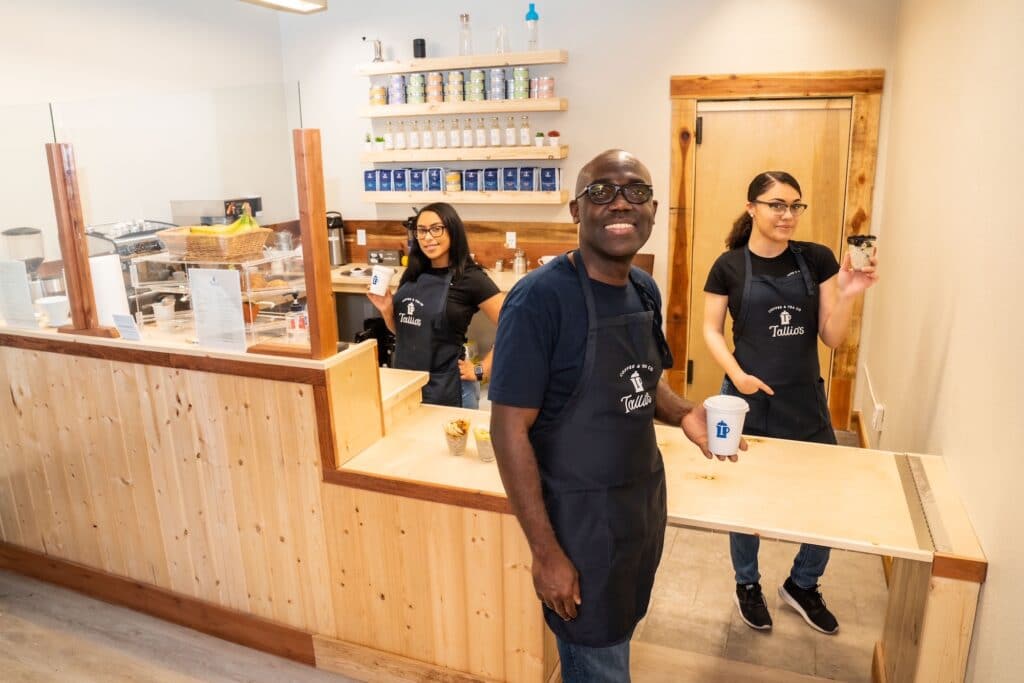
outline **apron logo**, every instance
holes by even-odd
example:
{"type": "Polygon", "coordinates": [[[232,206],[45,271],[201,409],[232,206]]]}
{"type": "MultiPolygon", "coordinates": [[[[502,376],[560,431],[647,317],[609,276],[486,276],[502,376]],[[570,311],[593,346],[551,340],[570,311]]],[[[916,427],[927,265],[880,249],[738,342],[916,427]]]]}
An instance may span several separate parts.
{"type": "Polygon", "coordinates": [[[415,311],[415,305],[413,302],[409,302],[408,306],[407,307],[407,314],[409,315],[413,315],[415,311]]]}
{"type": "Polygon", "coordinates": [[[774,307],[768,311],[770,315],[778,311],[780,324],[769,325],[772,337],[800,336],[805,333],[805,329],[803,325],[791,326],[793,316],[789,309],[801,312],[801,309],[795,306],[785,305],[774,307]]]}
{"type": "Polygon", "coordinates": [[[417,301],[411,298],[403,300],[406,302],[406,313],[400,314],[399,317],[399,323],[418,327],[422,327],[422,320],[414,316],[417,301]]]}
{"type": "Polygon", "coordinates": [[[728,434],[731,430],[727,423],[723,420],[718,422],[715,426],[716,432],[716,438],[722,439],[727,438],[728,434]]]}
{"type": "Polygon", "coordinates": [[[620,378],[628,380],[631,388],[631,393],[621,396],[620,401],[624,408],[625,414],[629,414],[642,408],[649,406],[653,403],[653,398],[649,391],[645,390],[644,381],[640,371],[653,374],[654,368],[651,364],[629,364],[619,374],[620,378]]]}

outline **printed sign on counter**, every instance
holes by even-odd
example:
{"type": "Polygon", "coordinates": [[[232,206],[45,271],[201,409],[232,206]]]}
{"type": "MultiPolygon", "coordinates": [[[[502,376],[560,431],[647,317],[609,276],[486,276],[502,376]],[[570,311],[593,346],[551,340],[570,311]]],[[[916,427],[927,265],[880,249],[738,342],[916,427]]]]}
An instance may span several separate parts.
{"type": "Polygon", "coordinates": [[[35,318],[25,263],[17,260],[0,261],[0,317],[9,327],[38,328],[39,324],[35,318]]]}
{"type": "Polygon", "coordinates": [[[188,271],[193,310],[198,341],[200,346],[225,350],[244,352],[247,348],[242,310],[240,275],[238,270],[209,269],[195,268],[188,271]]]}
{"type": "Polygon", "coordinates": [[[141,334],[134,318],[130,315],[113,313],[111,317],[113,323],[116,327],[122,339],[133,341],[141,341],[141,334]]]}

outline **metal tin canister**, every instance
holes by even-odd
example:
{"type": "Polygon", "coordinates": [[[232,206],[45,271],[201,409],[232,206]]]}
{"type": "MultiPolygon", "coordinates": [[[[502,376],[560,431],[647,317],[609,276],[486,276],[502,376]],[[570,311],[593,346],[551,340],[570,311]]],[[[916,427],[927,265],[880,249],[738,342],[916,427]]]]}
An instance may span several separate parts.
{"type": "Polygon", "coordinates": [[[372,105],[386,105],[388,102],[388,92],[386,87],[382,86],[371,86],[369,94],[369,103],[372,105]]]}
{"type": "Polygon", "coordinates": [[[529,68],[524,66],[513,67],[513,74],[514,78],[518,79],[522,78],[529,79],[529,68]]]}

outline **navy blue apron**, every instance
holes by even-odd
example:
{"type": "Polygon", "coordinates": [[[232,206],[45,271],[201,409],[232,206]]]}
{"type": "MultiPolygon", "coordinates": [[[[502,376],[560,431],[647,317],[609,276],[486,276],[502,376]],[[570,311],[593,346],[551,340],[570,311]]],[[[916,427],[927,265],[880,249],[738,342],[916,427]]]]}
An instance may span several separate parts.
{"type": "Polygon", "coordinates": [[[421,392],[423,403],[461,407],[461,387],[458,361],[462,348],[461,344],[453,342],[448,330],[446,307],[452,276],[450,271],[444,276],[421,272],[415,281],[403,283],[394,295],[394,311],[396,327],[396,342],[393,360],[394,368],[428,371],[431,378],[421,392]]]}
{"type": "Polygon", "coordinates": [[[800,277],[753,276],[749,246],[744,247],[745,265],[743,292],[739,313],[733,327],[736,360],[744,372],[756,376],[773,389],[774,397],[759,391],[751,395],[741,394],[726,376],[722,392],[743,397],[751,406],[743,427],[746,434],[834,444],[835,440],[820,372],[817,350],[820,292],[811,275],[800,247],[791,242],[789,246],[798,265],[800,277]]]}
{"type": "Polygon", "coordinates": [[[594,647],[610,646],[628,639],[647,609],[656,570],[660,561],[667,518],[664,468],[654,433],[655,393],[662,370],[661,353],[652,333],[652,310],[598,319],[592,287],[579,251],[574,252],[576,270],[587,308],[588,332],[581,379],[563,409],[552,418],[533,426],[530,435],[539,466],[546,508],[558,541],[578,571],[582,603],[574,620],[566,622],[545,606],[545,619],[554,633],[564,641],[594,647]]]}

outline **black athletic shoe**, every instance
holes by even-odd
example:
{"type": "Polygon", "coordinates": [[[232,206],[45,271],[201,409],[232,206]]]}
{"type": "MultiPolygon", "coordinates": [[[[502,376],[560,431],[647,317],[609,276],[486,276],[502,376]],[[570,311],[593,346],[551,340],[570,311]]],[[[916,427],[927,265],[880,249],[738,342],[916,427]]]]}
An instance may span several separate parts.
{"type": "Polygon", "coordinates": [[[772,628],[772,621],[759,583],[751,584],[737,584],[735,599],[741,617],[746,624],[752,628],[759,630],[768,630],[772,628]]]}
{"type": "Polygon", "coordinates": [[[795,584],[791,578],[787,578],[783,585],[779,589],[779,596],[789,605],[801,615],[808,625],[825,634],[831,635],[837,633],[839,628],[837,620],[827,608],[817,585],[810,589],[802,589],[795,584]]]}

